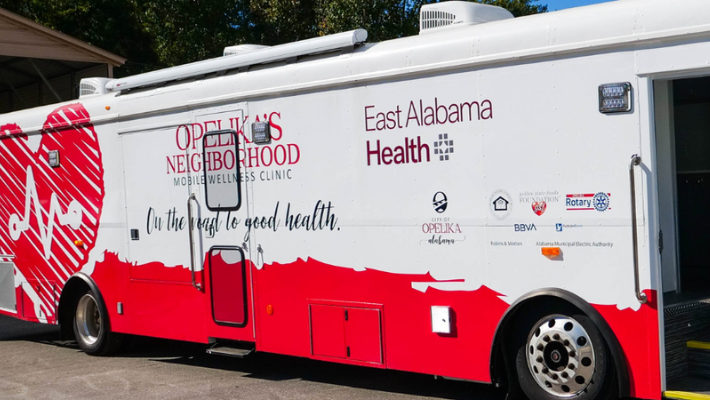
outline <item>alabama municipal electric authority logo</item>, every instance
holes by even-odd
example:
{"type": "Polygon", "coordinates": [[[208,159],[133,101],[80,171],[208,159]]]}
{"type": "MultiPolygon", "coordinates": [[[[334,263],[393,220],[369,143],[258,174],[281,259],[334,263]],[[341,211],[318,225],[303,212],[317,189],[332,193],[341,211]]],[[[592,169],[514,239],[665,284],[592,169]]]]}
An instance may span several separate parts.
{"type": "Polygon", "coordinates": [[[598,211],[602,212],[606,211],[609,207],[610,201],[609,195],[605,193],[601,192],[599,192],[595,194],[593,198],[593,202],[594,208],[598,211]]]}

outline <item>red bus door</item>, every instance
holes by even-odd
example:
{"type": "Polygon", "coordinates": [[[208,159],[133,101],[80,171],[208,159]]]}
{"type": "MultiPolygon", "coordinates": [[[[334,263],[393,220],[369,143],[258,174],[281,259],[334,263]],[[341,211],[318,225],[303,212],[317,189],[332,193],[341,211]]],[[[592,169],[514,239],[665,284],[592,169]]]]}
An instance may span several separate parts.
{"type": "MultiPolygon", "coordinates": [[[[249,316],[249,301],[250,276],[246,266],[247,254],[242,247],[243,233],[239,234],[241,226],[235,220],[244,220],[249,217],[246,202],[242,198],[242,183],[240,178],[239,149],[241,138],[234,129],[204,132],[202,143],[203,183],[199,185],[203,192],[199,196],[200,201],[194,200],[192,205],[199,215],[194,215],[195,226],[191,227],[193,234],[201,241],[193,243],[195,250],[194,259],[199,261],[203,267],[204,290],[210,320],[207,332],[210,337],[217,340],[222,339],[253,341],[254,335],[249,316]]],[[[209,118],[216,118],[213,113],[209,118]]]]}

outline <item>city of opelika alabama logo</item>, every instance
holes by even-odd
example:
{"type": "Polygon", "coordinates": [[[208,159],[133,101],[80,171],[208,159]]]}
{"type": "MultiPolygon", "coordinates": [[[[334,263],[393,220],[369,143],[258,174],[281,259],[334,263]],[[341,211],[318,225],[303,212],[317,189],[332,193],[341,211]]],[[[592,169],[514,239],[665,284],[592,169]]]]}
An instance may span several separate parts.
{"type": "Polygon", "coordinates": [[[434,208],[437,213],[443,213],[447,208],[448,204],[447,200],[447,196],[443,192],[439,191],[434,195],[433,200],[433,206],[434,208]]]}

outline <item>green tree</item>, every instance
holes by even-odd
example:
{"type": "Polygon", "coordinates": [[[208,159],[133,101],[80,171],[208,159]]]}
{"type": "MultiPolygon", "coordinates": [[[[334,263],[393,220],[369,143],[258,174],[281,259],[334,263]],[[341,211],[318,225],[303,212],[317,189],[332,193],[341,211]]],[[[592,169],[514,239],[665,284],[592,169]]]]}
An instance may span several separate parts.
{"type": "MultiPolygon", "coordinates": [[[[419,12],[422,5],[437,2],[432,0],[243,0],[242,7],[251,15],[251,20],[259,34],[251,38],[262,44],[275,44],[359,28],[364,28],[369,32],[368,40],[373,42],[411,35],[418,33],[419,12]]],[[[547,6],[535,4],[540,0],[479,0],[478,2],[499,6],[507,9],[516,16],[530,15],[547,11],[547,6]]]]}
{"type": "MultiPolygon", "coordinates": [[[[360,28],[366,29],[369,33],[368,40],[373,42],[417,34],[420,6],[437,1],[431,0],[0,0],[0,6],[46,26],[127,58],[127,64],[116,71],[118,77],[219,56],[225,46],[243,43],[273,45],[360,28]]],[[[516,16],[546,12],[547,6],[537,4],[538,0],[476,0],[483,3],[507,8],[516,16]]]]}
{"type": "Polygon", "coordinates": [[[535,4],[540,0],[483,0],[482,3],[496,6],[504,8],[508,10],[516,17],[546,12],[548,8],[547,5],[535,4]]]}
{"type": "Polygon", "coordinates": [[[238,20],[239,0],[136,0],[140,2],[139,7],[144,16],[145,29],[154,41],[153,47],[160,64],[171,66],[221,55],[224,47],[241,41],[239,36],[240,32],[234,25],[238,20]]]}

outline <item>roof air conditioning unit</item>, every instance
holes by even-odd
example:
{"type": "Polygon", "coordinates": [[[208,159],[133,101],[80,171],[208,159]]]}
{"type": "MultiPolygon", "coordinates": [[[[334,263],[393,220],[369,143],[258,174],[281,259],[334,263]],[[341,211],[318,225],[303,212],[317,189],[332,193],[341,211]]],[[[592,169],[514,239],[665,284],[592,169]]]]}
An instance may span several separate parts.
{"type": "Polygon", "coordinates": [[[114,79],[108,78],[104,78],[96,77],[94,78],[89,78],[81,79],[79,86],[79,98],[89,97],[108,93],[105,85],[114,79]]]}
{"type": "Polygon", "coordinates": [[[449,2],[435,3],[422,5],[420,15],[420,34],[422,34],[449,28],[474,25],[494,21],[515,18],[508,10],[499,7],[477,3],[461,1],[451,1],[449,2]]]}

